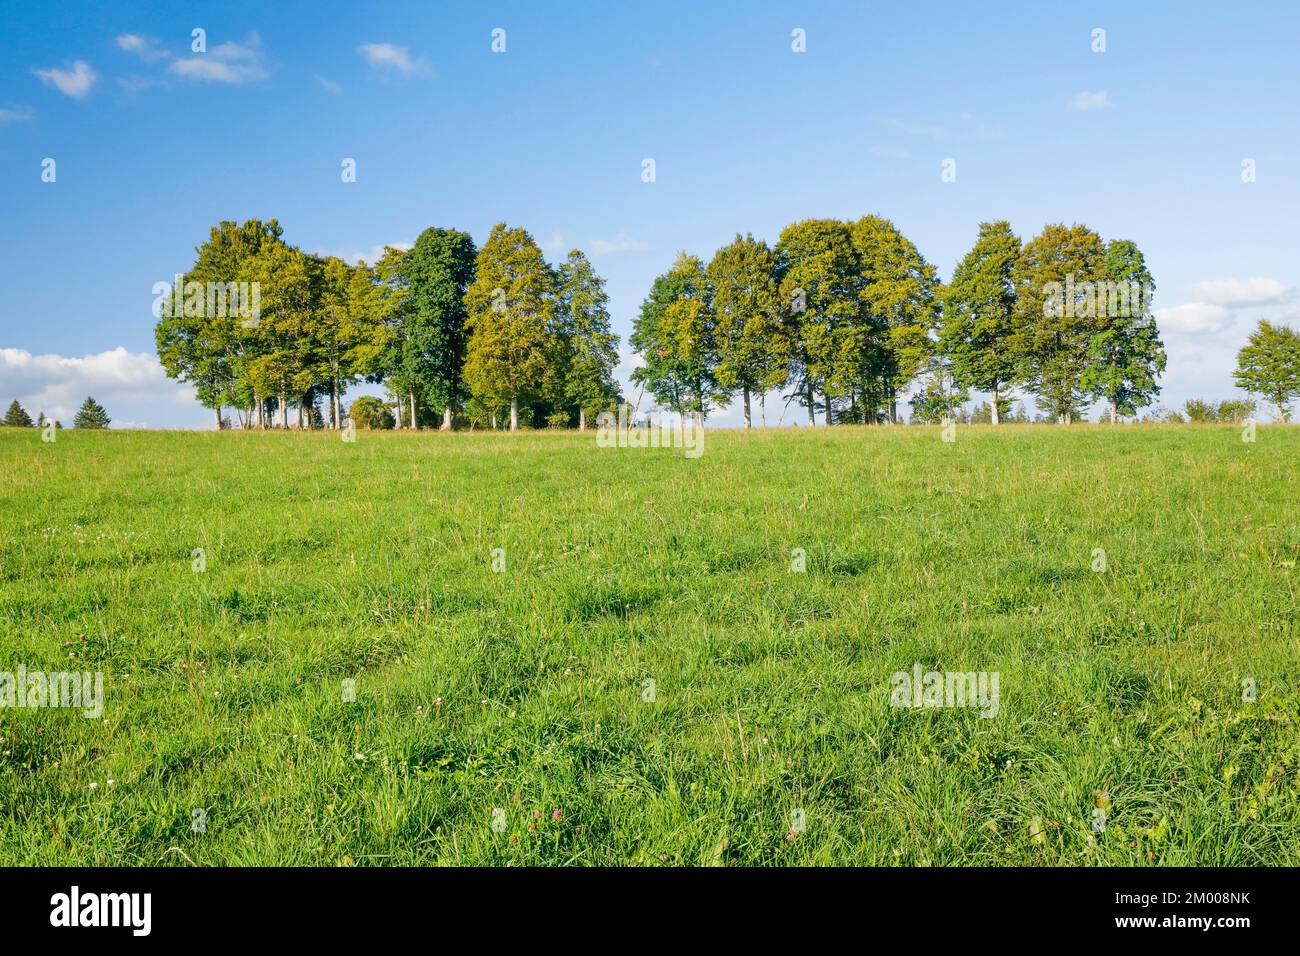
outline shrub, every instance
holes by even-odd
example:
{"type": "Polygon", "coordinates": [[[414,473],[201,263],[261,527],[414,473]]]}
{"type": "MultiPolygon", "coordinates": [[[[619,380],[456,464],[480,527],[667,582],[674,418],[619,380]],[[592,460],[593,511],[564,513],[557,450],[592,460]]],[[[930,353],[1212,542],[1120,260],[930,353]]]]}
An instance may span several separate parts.
{"type": "Polygon", "coordinates": [[[360,396],[352,405],[348,414],[357,427],[372,430],[382,430],[395,428],[395,419],[393,413],[382,400],[374,396],[360,396]]]}

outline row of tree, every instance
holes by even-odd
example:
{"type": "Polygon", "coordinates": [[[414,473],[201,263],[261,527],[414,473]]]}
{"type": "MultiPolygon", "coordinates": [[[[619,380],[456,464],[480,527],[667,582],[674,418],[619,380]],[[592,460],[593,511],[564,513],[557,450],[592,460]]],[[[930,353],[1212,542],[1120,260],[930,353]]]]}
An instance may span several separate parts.
{"type": "Polygon", "coordinates": [[[559,266],[549,265],[528,231],[498,223],[480,250],[466,232],[436,228],[425,229],[409,252],[389,247],[374,265],[307,253],[285,242],[277,221],[221,222],[198,250],[194,265],[160,296],[155,334],[160,361],[170,376],[192,383],[201,402],[212,409],[220,428],[225,407],[233,407],[243,427],[289,426],[292,407],[297,427],[342,427],[342,395],[357,382],[383,383],[391,393],[397,427],[451,426],[458,416],[469,424],[543,424],[584,426],[593,413],[616,406],[622,397],[613,374],[618,361],[618,338],[611,332],[604,283],[581,252],[574,249],[559,266]]]}
{"type": "MultiPolygon", "coordinates": [[[[74,426],[83,429],[103,429],[108,427],[111,421],[105,408],[91,397],[87,397],[74,417],[74,426]]],[[[0,424],[5,427],[44,428],[50,424],[43,411],[39,412],[38,417],[35,421],[18,400],[14,398],[0,424]]],[[[52,424],[59,429],[63,427],[61,422],[55,420],[52,424]]]]}
{"type": "Polygon", "coordinates": [[[1070,423],[1089,400],[1107,399],[1114,416],[1133,413],[1160,391],[1154,379],[1165,368],[1165,354],[1149,309],[1154,284],[1139,248],[1127,239],[1105,242],[1086,226],[1051,225],[1024,244],[1005,221],[980,224],[978,239],[945,286],[915,246],[887,219],[873,215],[851,222],[828,219],[802,220],[783,229],[774,248],[750,235],[738,236],[706,262],[685,252],[654,283],[637,319],[631,341],[645,361],[632,375],[663,407],[703,417],[738,394],[749,427],[752,397],[781,389],[806,409],[810,425],[821,412],[825,423],[898,421],[898,399],[919,377],[925,380],[913,404],[914,417],[924,421],[953,416],[973,388],[990,393],[993,424],[1006,415],[1012,389],[1032,391],[1058,422],[1070,423]]]}
{"type": "MultiPolygon", "coordinates": [[[[897,422],[899,399],[920,382],[911,403],[913,421],[956,419],[973,389],[989,394],[988,419],[996,425],[1011,413],[1011,394],[1033,394],[1048,419],[1069,424],[1093,401],[1106,401],[1111,419],[1135,415],[1156,397],[1167,357],[1151,312],[1155,284],[1140,250],[1132,240],[1105,240],[1084,225],[1052,224],[1024,243],[1006,221],[985,222],[947,284],[890,220],[870,214],[852,222],[814,218],[786,226],[773,247],[747,233],[718,250],[708,262],[684,252],[654,281],[635,321],[630,343],[643,360],[632,375],[638,410],[646,390],[661,408],[701,419],[739,397],[748,428],[755,397],[766,420],[766,395],[775,392],[806,409],[809,424],[897,422]]],[[[298,427],[342,425],[341,396],[358,381],[386,384],[396,427],[545,425],[584,428],[593,414],[623,401],[613,374],[619,355],[602,280],[577,249],[552,267],[528,231],[498,222],[480,250],[468,234],[453,229],[427,228],[408,252],[389,247],[374,265],[308,254],[284,242],[276,220],[216,226],[189,271],[159,299],[158,354],[169,375],[191,382],[221,424],[223,407],[234,407],[243,427],[288,426],[291,407],[298,427]]],[[[1285,419],[1288,399],[1298,393],[1294,331],[1263,322],[1239,357],[1237,384],[1274,402],[1285,419]]],[[[382,425],[383,415],[367,406],[366,417],[382,425]]]]}

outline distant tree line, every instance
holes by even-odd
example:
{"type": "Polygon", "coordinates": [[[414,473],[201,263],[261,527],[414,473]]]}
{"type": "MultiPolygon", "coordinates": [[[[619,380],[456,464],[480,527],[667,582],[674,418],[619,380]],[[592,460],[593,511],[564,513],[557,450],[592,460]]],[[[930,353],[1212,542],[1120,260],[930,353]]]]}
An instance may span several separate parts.
{"type": "MultiPolygon", "coordinates": [[[[1155,400],[1167,356],[1151,311],[1155,283],[1140,249],[1130,239],[1105,240],[1084,225],[1052,224],[1024,243],[1006,221],[985,222],[947,284],[890,220],[872,214],[853,221],[809,219],[785,227],[774,245],[739,233],[707,262],[684,252],[653,282],[634,323],[630,344],[643,360],[631,375],[638,410],[646,390],[663,409],[701,419],[737,399],[750,428],[755,400],[766,422],[766,397],[774,391],[805,410],[809,424],[899,422],[899,399],[911,392],[911,420],[1076,421],[1092,402],[1105,401],[1111,421],[1136,415],[1155,400]],[[1011,407],[1014,395],[1032,394],[1042,414],[1035,420],[1011,407]],[[973,389],[990,396],[974,413],[962,411],[973,389]]],[[[624,400],[613,374],[619,355],[602,280],[579,250],[552,266],[527,230],[498,222],[480,250],[466,232],[427,228],[408,252],[389,247],[374,265],[306,253],[284,242],[276,220],[215,226],[189,271],[161,296],[156,336],[160,360],[169,375],[190,382],[221,425],[223,408],[234,408],[242,427],[291,426],[342,427],[341,395],[358,382],[383,383],[392,400],[355,405],[351,416],[361,427],[574,427],[624,400]]],[[[1300,389],[1295,331],[1263,321],[1239,356],[1236,383],[1275,404],[1284,419],[1300,389]]]]}
{"type": "Polygon", "coordinates": [[[779,388],[806,410],[808,423],[898,422],[898,400],[920,380],[912,417],[925,422],[954,416],[972,388],[990,393],[989,420],[995,424],[1007,416],[1012,390],[1032,391],[1056,420],[1069,424],[1087,401],[1106,399],[1114,415],[1131,414],[1159,392],[1155,379],[1165,366],[1165,354],[1149,309],[1155,286],[1139,248],[1129,240],[1104,241],[1085,226],[1050,225],[1026,245],[1005,221],[981,224],[977,241],[945,286],[916,247],[889,219],[871,215],[856,220],[810,219],[785,227],[773,248],[747,234],[718,250],[708,263],[685,253],[655,281],[636,322],[631,342],[646,361],[632,375],[662,406],[702,416],[739,395],[747,427],[751,422],[751,398],[779,388]]]}
{"type": "MultiPolygon", "coordinates": [[[[604,283],[581,252],[574,249],[559,266],[549,265],[528,231],[497,223],[480,250],[466,232],[437,228],[425,229],[408,252],[389,246],[374,265],[311,254],[285,243],[277,221],[221,222],[198,249],[194,265],[160,296],[155,334],[159,358],[168,375],[193,384],[200,402],[212,409],[221,428],[223,408],[234,408],[241,427],[290,427],[291,409],[294,427],[343,427],[342,395],[357,382],[382,383],[392,396],[391,421],[399,428],[465,425],[518,428],[522,424],[584,427],[594,413],[617,406],[622,397],[613,374],[618,361],[618,338],[611,332],[604,283]]],[[[385,427],[383,415],[367,414],[365,427],[385,427]]]]}
{"type": "MultiPolygon", "coordinates": [[[[0,419],[0,426],[44,429],[51,424],[57,429],[63,429],[62,423],[58,421],[49,422],[43,411],[38,414],[38,418],[34,420],[18,400],[14,398],[3,419],[0,419]]],[[[88,395],[74,418],[74,426],[83,429],[105,429],[112,422],[105,408],[88,395]]]]}
{"type": "MultiPolygon", "coordinates": [[[[1052,224],[1024,244],[1006,221],[980,223],[976,241],[945,286],[918,250],[888,219],[870,214],[853,222],[811,218],[783,228],[774,247],[749,235],[738,235],[707,262],[683,252],[667,272],[655,279],[634,326],[631,342],[644,361],[631,378],[667,409],[701,417],[739,397],[746,428],[752,423],[751,399],[777,389],[806,410],[808,423],[898,422],[898,398],[914,389],[911,420],[1030,421],[1028,414],[1010,410],[1012,392],[1033,393],[1045,420],[1070,424],[1094,401],[1105,401],[1111,421],[1134,415],[1160,394],[1156,379],[1166,368],[1166,355],[1152,312],[1155,283],[1140,249],[1130,239],[1105,240],[1084,225],[1052,224]],[[973,388],[991,397],[972,414],[961,411],[973,388]]],[[[1300,394],[1300,358],[1295,331],[1263,322],[1240,353],[1236,382],[1274,403],[1285,421],[1288,402],[1300,394]]]]}

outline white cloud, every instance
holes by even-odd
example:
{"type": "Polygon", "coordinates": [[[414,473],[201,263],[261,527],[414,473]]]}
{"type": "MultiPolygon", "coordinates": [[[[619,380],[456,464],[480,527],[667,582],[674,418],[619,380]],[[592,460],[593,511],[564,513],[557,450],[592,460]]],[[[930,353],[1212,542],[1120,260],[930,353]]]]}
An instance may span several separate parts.
{"type": "Polygon", "coordinates": [[[553,257],[557,257],[565,253],[575,245],[565,233],[557,230],[552,233],[550,237],[542,241],[540,245],[544,252],[553,257]]]}
{"type": "Polygon", "coordinates": [[[4,403],[16,398],[35,419],[40,412],[69,426],[85,397],[92,396],[109,410],[110,417],[121,418],[114,409],[125,407],[136,413],[156,414],[161,406],[187,406],[198,408],[192,389],[168,378],[156,357],[146,353],[132,353],[120,346],[115,349],[81,357],[66,357],[55,354],[33,355],[24,349],[0,348],[0,378],[7,388],[4,403]]]}
{"type": "Polygon", "coordinates": [[[243,44],[231,41],[219,45],[206,52],[175,60],[167,67],[171,74],[198,81],[237,84],[253,82],[263,79],[268,75],[263,63],[264,58],[259,35],[255,32],[249,35],[243,44]]]}
{"type": "Polygon", "coordinates": [[[621,232],[611,240],[593,239],[589,244],[592,256],[597,256],[615,253],[632,252],[644,252],[652,249],[649,244],[630,238],[621,232]]]}
{"type": "Polygon", "coordinates": [[[421,60],[412,58],[408,48],[388,43],[363,43],[358,48],[358,52],[371,66],[384,71],[394,71],[403,75],[410,75],[427,72],[427,67],[421,60]]]}
{"type": "Polygon", "coordinates": [[[868,151],[873,155],[884,158],[905,159],[910,157],[911,153],[907,150],[899,148],[884,146],[873,146],[868,151]]]}
{"type": "Polygon", "coordinates": [[[81,60],[77,60],[67,69],[50,68],[33,70],[33,73],[48,85],[52,85],[65,95],[75,99],[83,99],[90,91],[97,79],[97,74],[89,64],[81,60]]]}
{"type": "Polygon", "coordinates": [[[335,94],[341,92],[342,88],[341,85],[326,78],[318,74],[314,74],[314,78],[319,85],[326,91],[335,94]]]}
{"type": "Polygon", "coordinates": [[[31,120],[33,115],[31,111],[25,108],[0,108],[0,125],[17,122],[25,122],[31,120]]]}
{"type": "Polygon", "coordinates": [[[939,138],[945,134],[945,127],[930,123],[891,118],[884,119],[886,124],[905,133],[939,138]]]}
{"type": "Polygon", "coordinates": [[[1288,301],[1294,295],[1294,289],[1277,280],[1264,277],[1252,277],[1244,280],[1227,279],[1202,282],[1193,286],[1193,294],[1201,301],[1229,307],[1276,304],[1288,301]]]}
{"type": "Polygon", "coordinates": [[[121,34],[116,37],[116,43],[121,50],[135,55],[147,61],[152,61],[169,58],[173,54],[159,48],[156,40],[133,34],[121,34]]]}
{"type": "Polygon", "coordinates": [[[1114,105],[1110,100],[1108,94],[1105,90],[1092,92],[1083,90],[1072,97],[1069,104],[1071,109],[1078,111],[1086,111],[1110,108],[1114,105]]]}
{"type": "Polygon", "coordinates": [[[1191,334],[1212,333],[1221,331],[1228,326],[1229,310],[1218,304],[1203,302],[1192,302],[1169,308],[1156,309],[1153,313],[1159,328],[1163,331],[1179,334],[1191,334]]]}

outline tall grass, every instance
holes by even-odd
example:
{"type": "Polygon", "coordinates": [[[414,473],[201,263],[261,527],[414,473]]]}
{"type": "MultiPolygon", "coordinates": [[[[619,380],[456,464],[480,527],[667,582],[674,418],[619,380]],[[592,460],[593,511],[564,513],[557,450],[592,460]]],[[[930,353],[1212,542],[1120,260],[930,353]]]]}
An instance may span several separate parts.
{"type": "Polygon", "coordinates": [[[65,710],[0,709],[0,862],[32,864],[868,864],[881,865],[1300,864],[1299,428],[1263,427],[1252,445],[1233,427],[1005,427],[962,427],[951,445],[926,427],[709,433],[701,459],[670,450],[596,449],[593,434],[367,434],[349,445],[335,434],[63,432],[49,445],[33,430],[0,429],[0,666],[104,672],[104,719],[65,710]],[[927,670],[998,672],[1001,708],[991,719],[970,708],[890,707],[890,676],[919,664],[927,670]]]}

